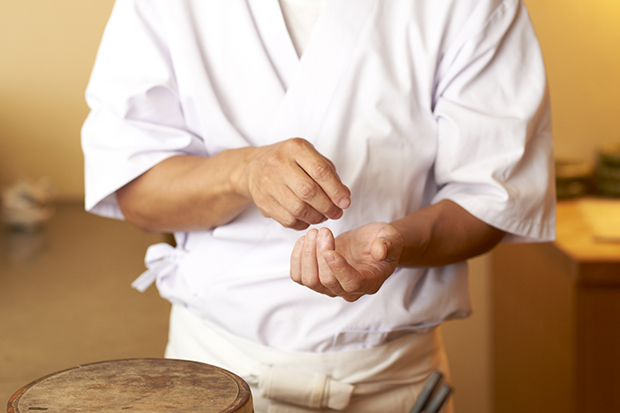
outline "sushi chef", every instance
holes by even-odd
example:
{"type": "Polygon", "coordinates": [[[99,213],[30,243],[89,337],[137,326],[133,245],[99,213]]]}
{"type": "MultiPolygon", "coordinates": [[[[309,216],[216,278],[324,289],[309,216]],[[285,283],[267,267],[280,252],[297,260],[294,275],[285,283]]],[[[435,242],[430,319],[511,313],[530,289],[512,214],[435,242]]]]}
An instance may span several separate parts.
{"type": "Polygon", "coordinates": [[[167,357],[202,361],[234,371],[251,384],[256,412],[409,412],[428,374],[436,368],[449,375],[440,332],[441,322],[471,314],[466,260],[487,251],[500,242],[536,242],[554,239],[554,184],[548,91],[541,51],[522,0],[117,0],[103,37],[86,95],[91,110],[81,132],[86,172],[86,208],[93,213],[130,222],[147,231],[174,232],[176,246],[161,243],[150,247],[145,259],[148,270],[132,284],[141,292],[155,282],[161,295],[172,303],[167,357]]]}

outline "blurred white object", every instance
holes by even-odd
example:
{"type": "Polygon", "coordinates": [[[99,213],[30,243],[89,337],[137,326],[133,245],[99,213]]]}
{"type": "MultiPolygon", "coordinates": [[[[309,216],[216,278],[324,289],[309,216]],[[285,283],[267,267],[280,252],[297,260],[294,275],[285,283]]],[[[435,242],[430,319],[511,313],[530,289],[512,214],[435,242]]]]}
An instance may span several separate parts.
{"type": "Polygon", "coordinates": [[[27,181],[20,181],[10,187],[3,189],[1,199],[2,199],[1,220],[10,227],[25,230],[35,230],[52,216],[54,211],[52,205],[55,191],[51,182],[49,179],[41,179],[35,182],[27,181]]]}

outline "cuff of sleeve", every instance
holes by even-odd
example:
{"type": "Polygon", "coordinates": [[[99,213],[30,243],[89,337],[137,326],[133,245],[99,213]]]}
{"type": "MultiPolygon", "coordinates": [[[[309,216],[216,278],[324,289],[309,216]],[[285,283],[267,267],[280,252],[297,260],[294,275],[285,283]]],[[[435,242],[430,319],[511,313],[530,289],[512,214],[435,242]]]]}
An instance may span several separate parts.
{"type": "Polygon", "coordinates": [[[140,155],[140,162],[135,164],[134,167],[129,167],[124,170],[119,169],[115,172],[105,176],[105,180],[99,179],[99,177],[86,175],[86,186],[85,207],[86,211],[105,217],[124,220],[125,218],[117,202],[116,191],[143,174],[157,164],[170,157],[181,155],[181,153],[173,152],[165,152],[167,153],[147,154],[140,155]],[[88,188],[97,188],[91,190],[88,188]]]}
{"type": "Polygon", "coordinates": [[[445,199],[453,201],[475,217],[492,226],[507,233],[501,242],[516,243],[547,242],[555,240],[555,203],[551,196],[547,196],[538,206],[528,206],[521,203],[511,203],[496,196],[487,194],[475,194],[459,192],[460,193],[441,193],[433,200],[433,204],[445,199]]]}

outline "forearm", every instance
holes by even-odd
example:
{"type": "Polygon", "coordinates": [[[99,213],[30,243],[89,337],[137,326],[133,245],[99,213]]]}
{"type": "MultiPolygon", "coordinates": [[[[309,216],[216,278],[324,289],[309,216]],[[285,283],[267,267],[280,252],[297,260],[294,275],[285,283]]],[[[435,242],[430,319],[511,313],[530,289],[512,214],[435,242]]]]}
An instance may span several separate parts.
{"type": "Polygon", "coordinates": [[[231,149],[210,157],[178,156],[165,160],[116,192],[120,207],[128,221],[148,231],[186,231],[207,230],[231,221],[250,203],[254,204],[265,217],[274,219],[285,227],[300,230],[329,219],[339,219],[350,203],[350,191],[340,180],[331,161],[323,156],[306,140],[299,138],[292,138],[268,146],[231,149]]]}
{"type": "Polygon", "coordinates": [[[445,200],[438,203],[422,209],[391,223],[391,225],[402,235],[404,246],[399,261],[399,266],[435,266],[452,264],[485,253],[495,246],[503,238],[504,232],[487,224],[473,216],[461,207],[452,201],[445,200]]]}
{"type": "Polygon", "coordinates": [[[242,211],[251,201],[249,197],[239,194],[232,182],[239,173],[238,169],[247,154],[253,148],[243,148],[223,152],[212,157],[178,156],[167,159],[158,164],[145,173],[117,191],[117,199],[127,221],[147,231],[161,231],[165,232],[199,230],[207,230],[230,221],[242,211]]]}

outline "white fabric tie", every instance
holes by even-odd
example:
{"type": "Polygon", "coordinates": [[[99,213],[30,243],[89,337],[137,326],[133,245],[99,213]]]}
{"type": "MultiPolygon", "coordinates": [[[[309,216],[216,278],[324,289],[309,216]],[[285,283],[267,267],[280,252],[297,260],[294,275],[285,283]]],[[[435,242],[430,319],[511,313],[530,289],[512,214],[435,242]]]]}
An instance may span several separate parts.
{"type": "Polygon", "coordinates": [[[260,364],[255,367],[255,374],[251,375],[256,379],[262,396],[273,401],[269,412],[277,411],[277,402],[282,402],[301,407],[300,412],[307,410],[303,408],[315,409],[328,408],[335,410],[343,410],[348,406],[355,387],[354,385],[337,381],[322,373],[314,373],[260,364]]]}
{"type": "Polygon", "coordinates": [[[145,257],[145,264],[148,269],[139,276],[131,285],[134,288],[143,293],[147,289],[158,279],[174,274],[177,269],[177,258],[179,255],[179,250],[166,243],[159,243],[149,247],[145,257]]]}

